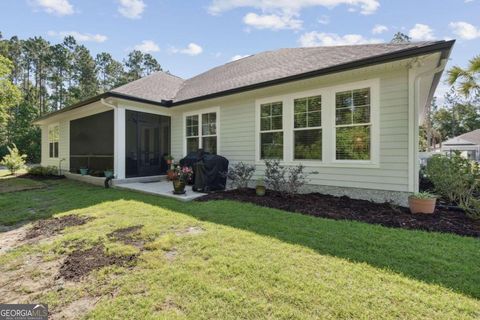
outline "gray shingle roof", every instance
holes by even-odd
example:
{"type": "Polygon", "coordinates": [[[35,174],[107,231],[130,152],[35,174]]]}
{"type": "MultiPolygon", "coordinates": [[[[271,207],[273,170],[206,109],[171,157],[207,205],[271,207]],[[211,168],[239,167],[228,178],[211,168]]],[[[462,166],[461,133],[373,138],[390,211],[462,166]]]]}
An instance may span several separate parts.
{"type": "Polygon", "coordinates": [[[480,129],[477,129],[458,136],[448,140],[443,143],[445,145],[459,144],[459,141],[464,140],[462,141],[467,141],[475,145],[480,145],[480,129]]]}
{"type": "Polygon", "coordinates": [[[111,92],[114,92],[126,95],[159,102],[162,100],[173,100],[175,96],[183,85],[184,80],[176,76],[163,72],[157,72],[150,75],[111,90],[111,92]]]}
{"type": "Polygon", "coordinates": [[[399,44],[375,44],[344,46],[298,48],[289,48],[263,52],[213,68],[201,74],[186,80],[163,72],[159,72],[112,90],[114,92],[159,102],[163,100],[171,100],[175,103],[222,92],[312,72],[374,57],[379,57],[409,49],[420,48],[441,42],[423,42],[399,44]]]}

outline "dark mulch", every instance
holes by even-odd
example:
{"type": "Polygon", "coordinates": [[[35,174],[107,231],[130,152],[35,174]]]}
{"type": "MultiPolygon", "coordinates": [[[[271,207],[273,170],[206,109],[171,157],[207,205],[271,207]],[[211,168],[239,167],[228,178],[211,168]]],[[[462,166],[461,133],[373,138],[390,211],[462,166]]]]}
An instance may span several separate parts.
{"type": "Polygon", "coordinates": [[[35,175],[27,173],[25,174],[19,175],[18,178],[24,178],[29,179],[42,181],[47,180],[59,180],[67,178],[63,175],[35,175]]]}
{"type": "Polygon", "coordinates": [[[27,232],[25,239],[30,239],[35,238],[39,236],[51,236],[56,234],[67,227],[82,225],[93,219],[88,217],[83,217],[76,215],[68,215],[62,217],[43,220],[37,221],[27,232]]]}
{"type": "Polygon", "coordinates": [[[87,275],[92,271],[108,266],[116,265],[119,266],[133,266],[137,258],[137,255],[115,256],[106,254],[103,245],[98,245],[88,249],[75,251],[69,254],[60,268],[57,278],[63,278],[70,281],[78,281],[86,275],[87,275]]]}
{"type": "Polygon", "coordinates": [[[107,235],[110,239],[123,242],[125,244],[134,246],[138,248],[143,249],[145,242],[143,239],[139,238],[139,233],[143,225],[135,225],[137,226],[133,226],[116,230],[111,233],[107,235]]]}
{"type": "Polygon", "coordinates": [[[296,195],[292,197],[285,198],[278,193],[269,190],[265,197],[258,197],[253,189],[235,190],[213,193],[197,199],[196,201],[223,200],[233,200],[253,203],[261,206],[309,215],[339,220],[354,220],[389,227],[453,233],[465,236],[480,237],[480,221],[468,218],[462,211],[437,208],[433,215],[417,214],[411,214],[408,208],[394,206],[388,203],[380,204],[364,200],[356,200],[345,196],[338,197],[316,193],[296,195]]]}

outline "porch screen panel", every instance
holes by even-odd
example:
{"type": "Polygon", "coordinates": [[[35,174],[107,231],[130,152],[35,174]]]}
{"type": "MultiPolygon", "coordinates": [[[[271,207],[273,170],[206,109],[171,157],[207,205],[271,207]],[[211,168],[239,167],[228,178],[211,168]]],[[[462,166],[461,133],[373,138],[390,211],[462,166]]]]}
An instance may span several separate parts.
{"type": "Polygon", "coordinates": [[[89,169],[91,173],[95,174],[96,172],[100,173],[107,169],[113,169],[114,133],[113,110],[70,121],[70,171],[77,172],[80,168],[84,167],[89,169]]]}

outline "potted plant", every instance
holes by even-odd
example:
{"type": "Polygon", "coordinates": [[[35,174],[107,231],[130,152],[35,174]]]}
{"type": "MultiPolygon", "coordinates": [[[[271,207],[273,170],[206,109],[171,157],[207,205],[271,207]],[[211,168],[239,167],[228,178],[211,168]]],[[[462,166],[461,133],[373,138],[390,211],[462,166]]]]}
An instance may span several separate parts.
{"type": "Polygon", "coordinates": [[[80,173],[83,177],[84,176],[88,174],[88,168],[82,167],[84,168],[80,168],[80,173]]]}
{"type": "Polygon", "coordinates": [[[186,166],[182,167],[181,166],[177,166],[174,170],[174,174],[173,185],[174,189],[173,193],[176,194],[184,194],[185,192],[185,187],[187,182],[191,177],[193,173],[193,171],[190,167],[186,166]]]}
{"type": "Polygon", "coordinates": [[[166,162],[169,166],[173,163],[174,159],[174,157],[170,155],[166,155],[165,157],[164,155],[164,158],[166,162]]]}
{"type": "Polygon", "coordinates": [[[114,173],[113,170],[114,169],[106,169],[104,172],[104,176],[107,178],[113,178],[114,173]]]}
{"type": "Polygon", "coordinates": [[[434,212],[437,198],[436,196],[428,192],[420,192],[412,195],[408,198],[410,211],[415,214],[416,213],[432,214],[434,212]]]}
{"type": "Polygon", "coordinates": [[[256,184],[256,195],[259,196],[264,196],[266,192],[266,190],[264,180],[263,178],[258,178],[256,184]]]}

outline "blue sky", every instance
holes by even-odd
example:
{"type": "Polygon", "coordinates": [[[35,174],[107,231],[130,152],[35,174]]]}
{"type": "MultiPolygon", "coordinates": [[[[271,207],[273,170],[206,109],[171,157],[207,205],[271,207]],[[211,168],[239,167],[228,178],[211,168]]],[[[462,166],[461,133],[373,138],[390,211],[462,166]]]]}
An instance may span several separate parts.
{"type": "MultiPolygon", "coordinates": [[[[464,66],[473,55],[480,54],[480,0],[404,0],[400,1],[388,0],[204,0],[192,1],[170,0],[0,0],[0,30],[6,38],[16,34],[22,38],[41,36],[54,43],[60,41],[65,34],[72,34],[95,54],[102,51],[111,52],[116,59],[122,60],[130,50],[137,48],[153,54],[164,68],[179,76],[187,78],[242,56],[262,51],[285,47],[388,42],[397,31],[409,34],[415,40],[458,39],[448,66],[456,64],[464,66]]],[[[442,93],[446,88],[440,87],[438,93],[442,93]]]]}

